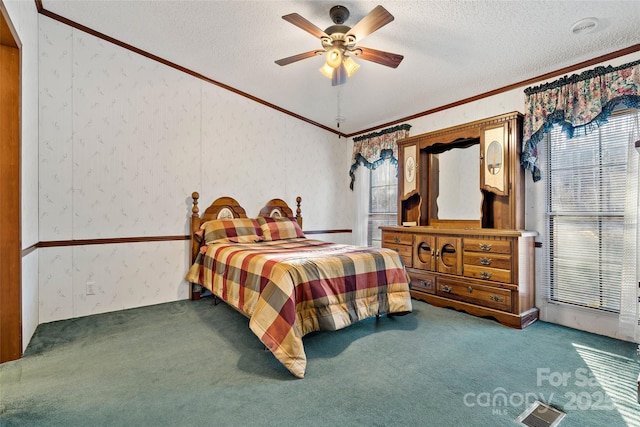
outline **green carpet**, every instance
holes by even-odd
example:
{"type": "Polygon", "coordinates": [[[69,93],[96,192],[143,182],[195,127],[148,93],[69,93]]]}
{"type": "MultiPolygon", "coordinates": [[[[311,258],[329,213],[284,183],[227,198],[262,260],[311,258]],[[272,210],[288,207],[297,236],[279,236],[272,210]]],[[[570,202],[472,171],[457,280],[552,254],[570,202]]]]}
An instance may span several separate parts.
{"type": "Polygon", "coordinates": [[[559,426],[640,426],[639,405],[635,400],[639,367],[635,345],[539,321],[523,331],[507,328],[494,321],[414,301],[414,312],[404,317],[369,319],[339,331],[311,334],[304,339],[308,362],[305,379],[296,379],[271,355],[248,329],[248,320],[224,304],[212,307],[208,298],[197,302],[183,301],[39,325],[23,358],[0,366],[0,426],[451,426],[516,426],[515,418],[538,398],[567,412],[559,426]]]}

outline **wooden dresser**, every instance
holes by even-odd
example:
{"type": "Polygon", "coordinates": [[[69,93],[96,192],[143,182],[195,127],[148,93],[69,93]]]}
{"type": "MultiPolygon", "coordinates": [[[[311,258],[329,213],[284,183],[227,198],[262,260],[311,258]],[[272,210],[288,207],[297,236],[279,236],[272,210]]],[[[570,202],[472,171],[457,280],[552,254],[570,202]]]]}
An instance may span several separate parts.
{"type": "Polygon", "coordinates": [[[412,297],[437,306],[450,307],[478,316],[492,317],[509,327],[524,328],[538,319],[538,310],[535,306],[534,275],[534,252],[536,232],[524,231],[524,172],[520,164],[522,125],[522,115],[514,112],[411,137],[398,141],[398,226],[382,227],[382,246],[396,250],[400,254],[411,278],[412,297]]]}
{"type": "Polygon", "coordinates": [[[411,279],[411,296],[437,306],[454,308],[478,316],[489,316],[510,327],[523,328],[538,319],[538,310],[535,306],[533,253],[535,232],[521,231],[477,229],[452,229],[416,226],[412,227],[382,227],[383,246],[395,250],[401,255],[411,279]]]}

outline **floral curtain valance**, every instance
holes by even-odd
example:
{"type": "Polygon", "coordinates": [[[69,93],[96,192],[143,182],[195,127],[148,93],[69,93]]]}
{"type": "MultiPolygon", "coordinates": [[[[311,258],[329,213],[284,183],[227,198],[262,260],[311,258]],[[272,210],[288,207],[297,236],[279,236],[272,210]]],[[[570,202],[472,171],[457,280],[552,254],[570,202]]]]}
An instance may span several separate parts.
{"type": "Polygon", "coordinates": [[[355,180],[355,171],[360,163],[369,169],[374,169],[387,159],[391,159],[392,164],[397,165],[398,151],[397,144],[397,140],[408,137],[411,125],[403,124],[390,128],[353,138],[354,146],[352,160],[352,164],[349,173],[351,180],[350,187],[352,191],[355,180]]]}
{"type": "Polygon", "coordinates": [[[538,165],[537,145],[555,124],[560,124],[568,137],[584,135],[606,122],[613,110],[621,104],[629,108],[637,108],[640,104],[640,60],[617,67],[598,67],[582,73],[563,77],[557,81],[526,89],[523,148],[522,152],[521,163],[525,168],[531,169],[534,181],[540,180],[541,175],[538,165]]]}

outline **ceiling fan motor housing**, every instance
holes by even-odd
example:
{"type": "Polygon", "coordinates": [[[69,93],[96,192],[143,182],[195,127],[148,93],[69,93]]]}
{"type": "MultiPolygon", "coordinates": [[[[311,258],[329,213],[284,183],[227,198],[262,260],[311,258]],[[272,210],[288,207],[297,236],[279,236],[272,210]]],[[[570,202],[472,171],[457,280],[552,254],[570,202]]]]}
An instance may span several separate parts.
{"type": "Polygon", "coordinates": [[[331,8],[329,13],[331,18],[334,23],[338,25],[342,25],[348,18],[350,14],[348,9],[345,7],[340,5],[336,5],[331,8]]]}

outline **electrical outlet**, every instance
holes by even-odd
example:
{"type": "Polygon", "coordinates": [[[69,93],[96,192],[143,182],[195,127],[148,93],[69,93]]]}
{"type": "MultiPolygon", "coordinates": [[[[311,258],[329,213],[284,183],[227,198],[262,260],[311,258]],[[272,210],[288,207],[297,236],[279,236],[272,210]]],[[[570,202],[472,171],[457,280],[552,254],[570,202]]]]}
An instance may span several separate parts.
{"type": "Polygon", "coordinates": [[[94,286],[95,288],[95,282],[86,282],[86,295],[95,295],[95,291],[94,286]]]}

